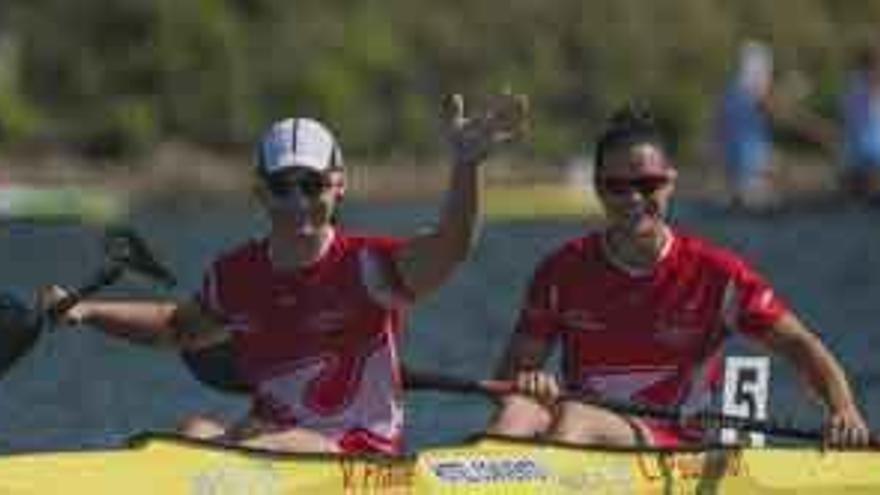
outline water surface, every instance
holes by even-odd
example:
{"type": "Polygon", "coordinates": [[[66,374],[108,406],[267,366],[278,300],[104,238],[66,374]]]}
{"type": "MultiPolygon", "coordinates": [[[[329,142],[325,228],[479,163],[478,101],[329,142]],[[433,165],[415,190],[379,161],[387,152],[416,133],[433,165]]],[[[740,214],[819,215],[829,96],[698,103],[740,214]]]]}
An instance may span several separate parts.
{"type": "MultiPolygon", "coordinates": [[[[0,381],[0,452],[108,447],[139,431],[171,429],[184,414],[207,411],[230,419],[245,412],[245,402],[204,389],[188,376],[173,353],[135,347],[92,332],[65,329],[46,335],[33,353],[0,381]]],[[[873,426],[880,427],[880,364],[875,349],[880,348],[880,245],[879,212],[845,207],[767,217],[731,215],[704,205],[682,203],[675,208],[675,222],[740,252],[762,272],[844,361],[873,426]]],[[[575,222],[489,223],[473,256],[444,288],[413,312],[404,345],[406,360],[412,365],[483,378],[490,374],[510,331],[524,287],[538,260],[565,240],[583,232],[584,226],[575,222]]],[[[159,290],[143,280],[129,279],[111,292],[164,296],[186,296],[198,283],[202,270],[213,254],[247,236],[259,234],[266,224],[258,212],[244,204],[210,204],[182,206],[156,205],[138,210],[131,220],[180,278],[181,287],[170,291],[159,290]]],[[[83,226],[15,224],[0,228],[0,271],[3,287],[27,296],[44,283],[78,284],[100,263],[99,230],[83,226]]],[[[480,398],[416,392],[408,397],[408,441],[411,448],[458,440],[483,427],[490,411],[488,402],[480,398]]],[[[372,232],[405,235],[434,222],[434,206],[348,204],[344,221],[351,227],[372,232]]],[[[770,413],[807,424],[817,423],[819,417],[785,364],[774,362],[770,413]]],[[[749,349],[737,341],[732,348],[737,352],[749,349]]]]}

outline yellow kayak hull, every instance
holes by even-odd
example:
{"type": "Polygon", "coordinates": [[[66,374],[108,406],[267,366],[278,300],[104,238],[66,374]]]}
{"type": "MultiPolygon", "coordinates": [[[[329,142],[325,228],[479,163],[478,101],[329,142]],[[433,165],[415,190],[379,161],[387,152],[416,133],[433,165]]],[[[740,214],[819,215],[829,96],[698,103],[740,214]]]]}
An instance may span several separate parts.
{"type": "Polygon", "coordinates": [[[141,440],[126,449],[91,452],[16,454],[0,460],[0,494],[108,493],[145,494],[237,494],[241,493],[272,494],[314,493],[319,494],[471,494],[696,493],[880,493],[880,453],[860,452],[822,452],[812,449],[779,448],[706,450],[673,452],[583,449],[486,439],[455,446],[427,449],[416,456],[399,459],[349,458],[318,455],[277,455],[222,448],[159,436],[141,440]]]}

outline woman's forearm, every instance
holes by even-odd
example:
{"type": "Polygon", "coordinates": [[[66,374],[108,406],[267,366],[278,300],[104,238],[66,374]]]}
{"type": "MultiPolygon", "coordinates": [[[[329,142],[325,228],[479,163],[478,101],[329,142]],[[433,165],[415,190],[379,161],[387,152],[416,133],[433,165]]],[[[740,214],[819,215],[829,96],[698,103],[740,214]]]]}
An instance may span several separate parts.
{"type": "Polygon", "coordinates": [[[144,345],[167,346],[174,345],[176,340],[176,331],[173,321],[179,305],[175,302],[147,301],[128,301],[88,300],[80,303],[70,310],[75,320],[94,327],[109,335],[135,343],[144,345]]]}

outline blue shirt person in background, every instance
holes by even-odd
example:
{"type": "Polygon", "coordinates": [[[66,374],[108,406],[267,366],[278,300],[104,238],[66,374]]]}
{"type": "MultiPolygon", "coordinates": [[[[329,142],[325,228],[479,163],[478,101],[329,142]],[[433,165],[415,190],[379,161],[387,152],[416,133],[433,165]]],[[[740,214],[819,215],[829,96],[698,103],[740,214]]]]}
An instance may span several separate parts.
{"type": "Polygon", "coordinates": [[[880,200],[880,45],[873,44],[862,47],[855,60],[855,68],[849,76],[846,90],[841,102],[844,132],[841,182],[845,191],[857,198],[880,200]]]}
{"type": "Polygon", "coordinates": [[[765,45],[754,41],[746,41],[741,48],[737,67],[720,100],[717,118],[717,140],[724,159],[727,184],[733,206],[754,207],[766,206],[771,202],[772,142],[770,112],[770,95],[772,80],[772,54],[765,45]]]}

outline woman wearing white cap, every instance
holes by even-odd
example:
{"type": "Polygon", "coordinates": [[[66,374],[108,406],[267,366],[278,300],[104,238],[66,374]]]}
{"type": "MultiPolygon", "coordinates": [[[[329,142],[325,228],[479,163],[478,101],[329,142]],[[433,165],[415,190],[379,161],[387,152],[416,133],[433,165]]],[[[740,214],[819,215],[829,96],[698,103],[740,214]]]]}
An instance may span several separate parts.
{"type": "MultiPolygon", "coordinates": [[[[86,323],[113,335],[137,342],[164,343],[192,353],[230,348],[235,378],[253,401],[248,417],[231,425],[201,417],[186,421],[180,429],[184,434],[247,446],[286,451],[372,452],[393,454],[399,452],[402,428],[401,381],[396,345],[406,307],[442,284],[469,252],[479,223],[480,175],[478,167],[494,145],[514,137],[521,125],[525,111],[523,99],[506,95],[494,100],[486,113],[471,119],[464,118],[461,98],[455,98],[452,132],[454,163],[451,186],[436,230],[410,239],[353,235],[334,223],[336,210],[346,191],[342,155],[334,135],[320,122],[303,117],[275,122],[263,136],[257,150],[258,195],[272,223],[266,237],[244,243],[217,258],[207,270],[201,289],[191,301],[175,302],[115,301],[86,300],[70,309],[63,317],[70,323],[86,323]]],[[[63,290],[57,287],[44,291],[45,305],[65,294],[63,290]]]]}

